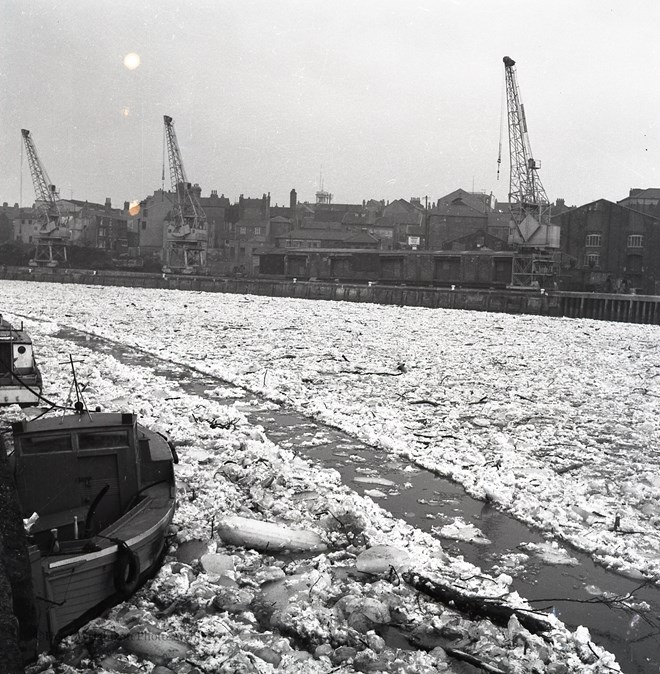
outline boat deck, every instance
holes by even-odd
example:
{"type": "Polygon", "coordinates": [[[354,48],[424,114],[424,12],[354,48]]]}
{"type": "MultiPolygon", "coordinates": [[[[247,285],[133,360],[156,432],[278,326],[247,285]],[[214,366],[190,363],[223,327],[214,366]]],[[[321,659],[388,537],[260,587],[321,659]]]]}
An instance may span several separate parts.
{"type": "MultiPolygon", "coordinates": [[[[130,544],[131,540],[142,534],[158,524],[164,515],[172,505],[171,485],[165,481],[144,489],[139,502],[132,508],[109,526],[90,538],[83,538],[59,541],[61,551],[48,553],[43,559],[59,564],[73,558],[79,559],[82,553],[91,553],[114,546],[118,539],[130,544]]],[[[78,516],[81,536],[87,507],[62,511],[39,518],[37,532],[44,536],[51,528],[62,528],[71,525],[74,515],[78,516]]]]}
{"type": "Polygon", "coordinates": [[[157,523],[171,503],[171,484],[163,482],[150,487],[143,492],[141,501],[118,520],[102,531],[100,535],[109,538],[119,538],[124,541],[128,541],[143,533],[157,523]]]}

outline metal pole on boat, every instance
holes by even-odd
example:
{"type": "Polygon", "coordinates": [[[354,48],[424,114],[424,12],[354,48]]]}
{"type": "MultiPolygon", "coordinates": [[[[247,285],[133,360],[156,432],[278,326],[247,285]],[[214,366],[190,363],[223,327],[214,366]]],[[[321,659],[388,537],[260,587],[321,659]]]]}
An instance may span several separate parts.
{"type": "MultiPolygon", "coordinates": [[[[82,397],[72,356],[69,353],[69,361],[71,366],[73,377],[73,382],[76,394],[77,399],[74,407],[77,413],[81,414],[86,411],[88,415],[91,419],[91,417],[82,397]]],[[[75,362],[81,362],[80,360],[75,362]]]]}
{"type": "MultiPolygon", "coordinates": [[[[71,354],[69,356],[73,375],[75,391],[76,391],[77,403],[81,402],[80,398],[80,394],[78,382],[73,360],[71,354]]],[[[76,409],[78,406],[76,404],[76,409]]]]}

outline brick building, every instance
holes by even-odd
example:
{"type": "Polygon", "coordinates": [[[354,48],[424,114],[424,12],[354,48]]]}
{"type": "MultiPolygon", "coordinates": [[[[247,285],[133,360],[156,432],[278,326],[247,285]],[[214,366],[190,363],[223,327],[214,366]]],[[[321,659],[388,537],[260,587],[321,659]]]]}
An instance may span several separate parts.
{"type": "Polygon", "coordinates": [[[303,215],[306,211],[298,203],[296,189],[291,189],[289,197],[289,206],[271,205],[270,211],[271,221],[271,236],[275,237],[288,231],[297,228],[302,221],[303,215]]]}
{"type": "Polygon", "coordinates": [[[387,243],[381,247],[385,249],[425,249],[427,244],[426,231],[425,210],[418,200],[412,200],[397,199],[387,204],[382,210],[382,216],[377,219],[372,233],[387,243]]]}
{"type": "Polygon", "coordinates": [[[127,226],[129,230],[137,235],[137,252],[141,257],[157,259],[162,262],[164,251],[166,227],[165,223],[170,220],[176,194],[162,190],[157,190],[138,204],[134,203],[129,206],[127,226]]]}
{"type": "Polygon", "coordinates": [[[631,188],[628,196],[617,202],[620,205],[639,211],[653,215],[660,216],[660,188],[631,188]]]}
{"type": "Polygon", "coordinates": [[[307,229],[297,229],[276,237],[275,243],[277,248],[299,249],[380,249],[380,241],[366,229],[359,231],[345,231],[337,229],[330,229],[309,228],[307,229]]]}
{"type": "Polygon", "coordinates": [[[209,197],[201,196],[201,189],[198,194],[198,200],[206,216],[208,229],[207,264],[210,274],[226,274],[230,264],[229,255],[230,234],[229,227],[231,208],[231,202],[224,194],[218,195],[217,190],[211,190],[209,197]]]}
{"type": "Polygon", "coordinates": [[[107,251],[114,256],[127,254],[130,245],[135,245],[137,237],[129,235],[127,222],[128,216],[128,202],[124,203],[123,208],[112,208],[111,198],[106,198],[104,205],[94,203],[82,202],[73,202],[74,206],[80,206],[78,217],[82,219],[85,227],[81,232],[81,237],[72,242],[107,251]]]}
{"type": "Polygon", "coordinates": [[[660,218],[604,199],[600,199],[580,207],[571,209],[559,214],[552,219],[561,227],[561,250],[565,257],[562,274],[565,278],[564,289],[585,289],[655,294],[660,293],[660,218]]]}
{"type": "Polygon", "coordinates": [[[0,243],[18,240],[16,238],[14,226],[14,221],[20,217],[22,210],[16,202],[12,207],[5,201],[0,208],[0,243]]]}
{"type": "MultiPolygon", "coordinates": [[[[124,204],[123,208],[113,208],[109,197],[104,204],[72,199],[62,199],[58,201],[58,206],[70,236],[70,245],[97,248],[118,255],[127,252],[131,238],[128,229],[128,203],[124,204]]],[[[19,209],[16,205],[11,211],[13,228],[12,239],[27,244],[34,243],[39,231],[41,223],[39,210],[35,207],[19,209]]]]}
{"type": "Polygon", "coordinates": [[[442,250],[446,243],[488,228],[488,215],[489,205],[485,200],[462,189],[458,189],[438,200],[431,210],[428,215],[427,238],[429,250],[442,250]]]}
{"type": "Polygon", "coordinates": [[[232,273],[246,274],[251,275],[257,271],[259,262],[258,252],[270,246],[270,192],[259,198],[247,198],[240,194],[238,203],[232,211],[228,228],[228,258],[232,273]]]}

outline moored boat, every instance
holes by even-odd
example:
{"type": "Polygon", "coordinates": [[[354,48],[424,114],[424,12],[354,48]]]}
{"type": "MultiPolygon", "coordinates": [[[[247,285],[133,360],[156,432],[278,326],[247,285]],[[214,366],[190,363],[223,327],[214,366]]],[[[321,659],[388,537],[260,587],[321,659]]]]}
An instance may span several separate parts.
{"type": "Polygon", "coordinates": [[[42,377],[34,356],[32,342],[27,332],[21,327],[17,328],[7,321],[0,314],[0,405],[18,404],[24,407],[38,404],[42,389],[42,377]]]}
{"type": "Polygon", "coordinates": [[[22,515],[29,523],[29,547],[35,602],[39,616],[38,652],[48,648],[61,637],[74,630],[101,608],[132,594],[146,577],[155,572],[166,550],[168,529],[175,510],[175,485],[173,464],[177,459],[171,444],[161,435],[137,423],[136,414],[88,412],[80,406],[78,413],[24,420],[13,424],[14,451],[11,457],[22,515]]]}

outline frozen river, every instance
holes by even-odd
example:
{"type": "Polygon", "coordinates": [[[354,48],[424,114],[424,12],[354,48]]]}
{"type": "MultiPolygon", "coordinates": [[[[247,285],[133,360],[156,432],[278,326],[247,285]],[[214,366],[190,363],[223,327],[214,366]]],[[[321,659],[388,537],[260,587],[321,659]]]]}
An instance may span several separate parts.
{"type": "MultiPolygon", "coordinates": [[[[412,465],[409,461],[395,457],[385,462],[377,449],[337,429],[316,422],[282,405],[271,403],[260,396],[229,387],[231,395],[221,400],[224,404],[238,406],[252,423],[264,429],[269,438],[283,447],[290,447],[313,461],[338,470],[347,485],[359,492],[370,494],[393,515],[440,537],[446,550],[465,559],[491,574],[503,570],[514,575],[513,587],[537,608],[552,612],[570,627],[587,626],[595,642],[615,654],[625,673],[634,674],[657,672],[660,665],[660,588],[624,577],[595,564],[589,556],[573,548],[553,547],[540,532],[514,519],[487,502],[471,498],[460,485],[412,465]],[[442,536],[443,525],[451,524],[457,518],[466,523],[461,532],[448,530],[442,536]],[[649,606],[643,611],[635,610],[643,601],[649,606]]],[[[189,393],[203,396],[208,391],[228,384],[185,367],[165,362],[139,351],[77,331],[63,330],[55,335],[110,354],[123,363],[153,368],[159,375],[176,382],[189,393]]]]}
{"type": "MultiPolygon", "coordinates": [[[[199,422],[211,413],[249,423],[248,438],[262,437],[311,460],[331,477],[336,470],[362,501],[335,486],[323,497],[331,504],[336,498],[379,523],[372,539],[397,541],[415,551],[416,562],[454,575],[479,595],[517,593],[559,616],[570,628],[588,624],[593,642],[615,653],[626,671],[657,671],[658,657],[652,636],[657,614],[660,481],[658,477],[658,327],[569,320],[182,292],[2,282],[2,306],[9,319],[24,317],[38,342],[50,395],[67,376],[62,355],[70,347],[83,362],[81,376],[89,381],[88,394],[105,408],[129,406],[174,434],[190,451],[180,470],[185,483],[202,479],[190,471],[197,456],[212,467],[218,463],[208,452],[229,442],[200,433],[199,422]],[[74,341],[72,330],[85,330],[89,339],[74,341]],[[638,587],[633,598],[619,599],[638,587]],[[225,382],[241,385],[239,393],[225,382]]],[[[181,542],[204,536],[209,513],[180,509],[181,542]]],[[[578,671],[610,671],[598,662],[590,666],[592,644],[578,671]]],[[[194,493],[213,493],[219,486],[199,483],[194,493]]],[[[576,629],[575,642],[581,649],[588,636],[576,629]]]]}

